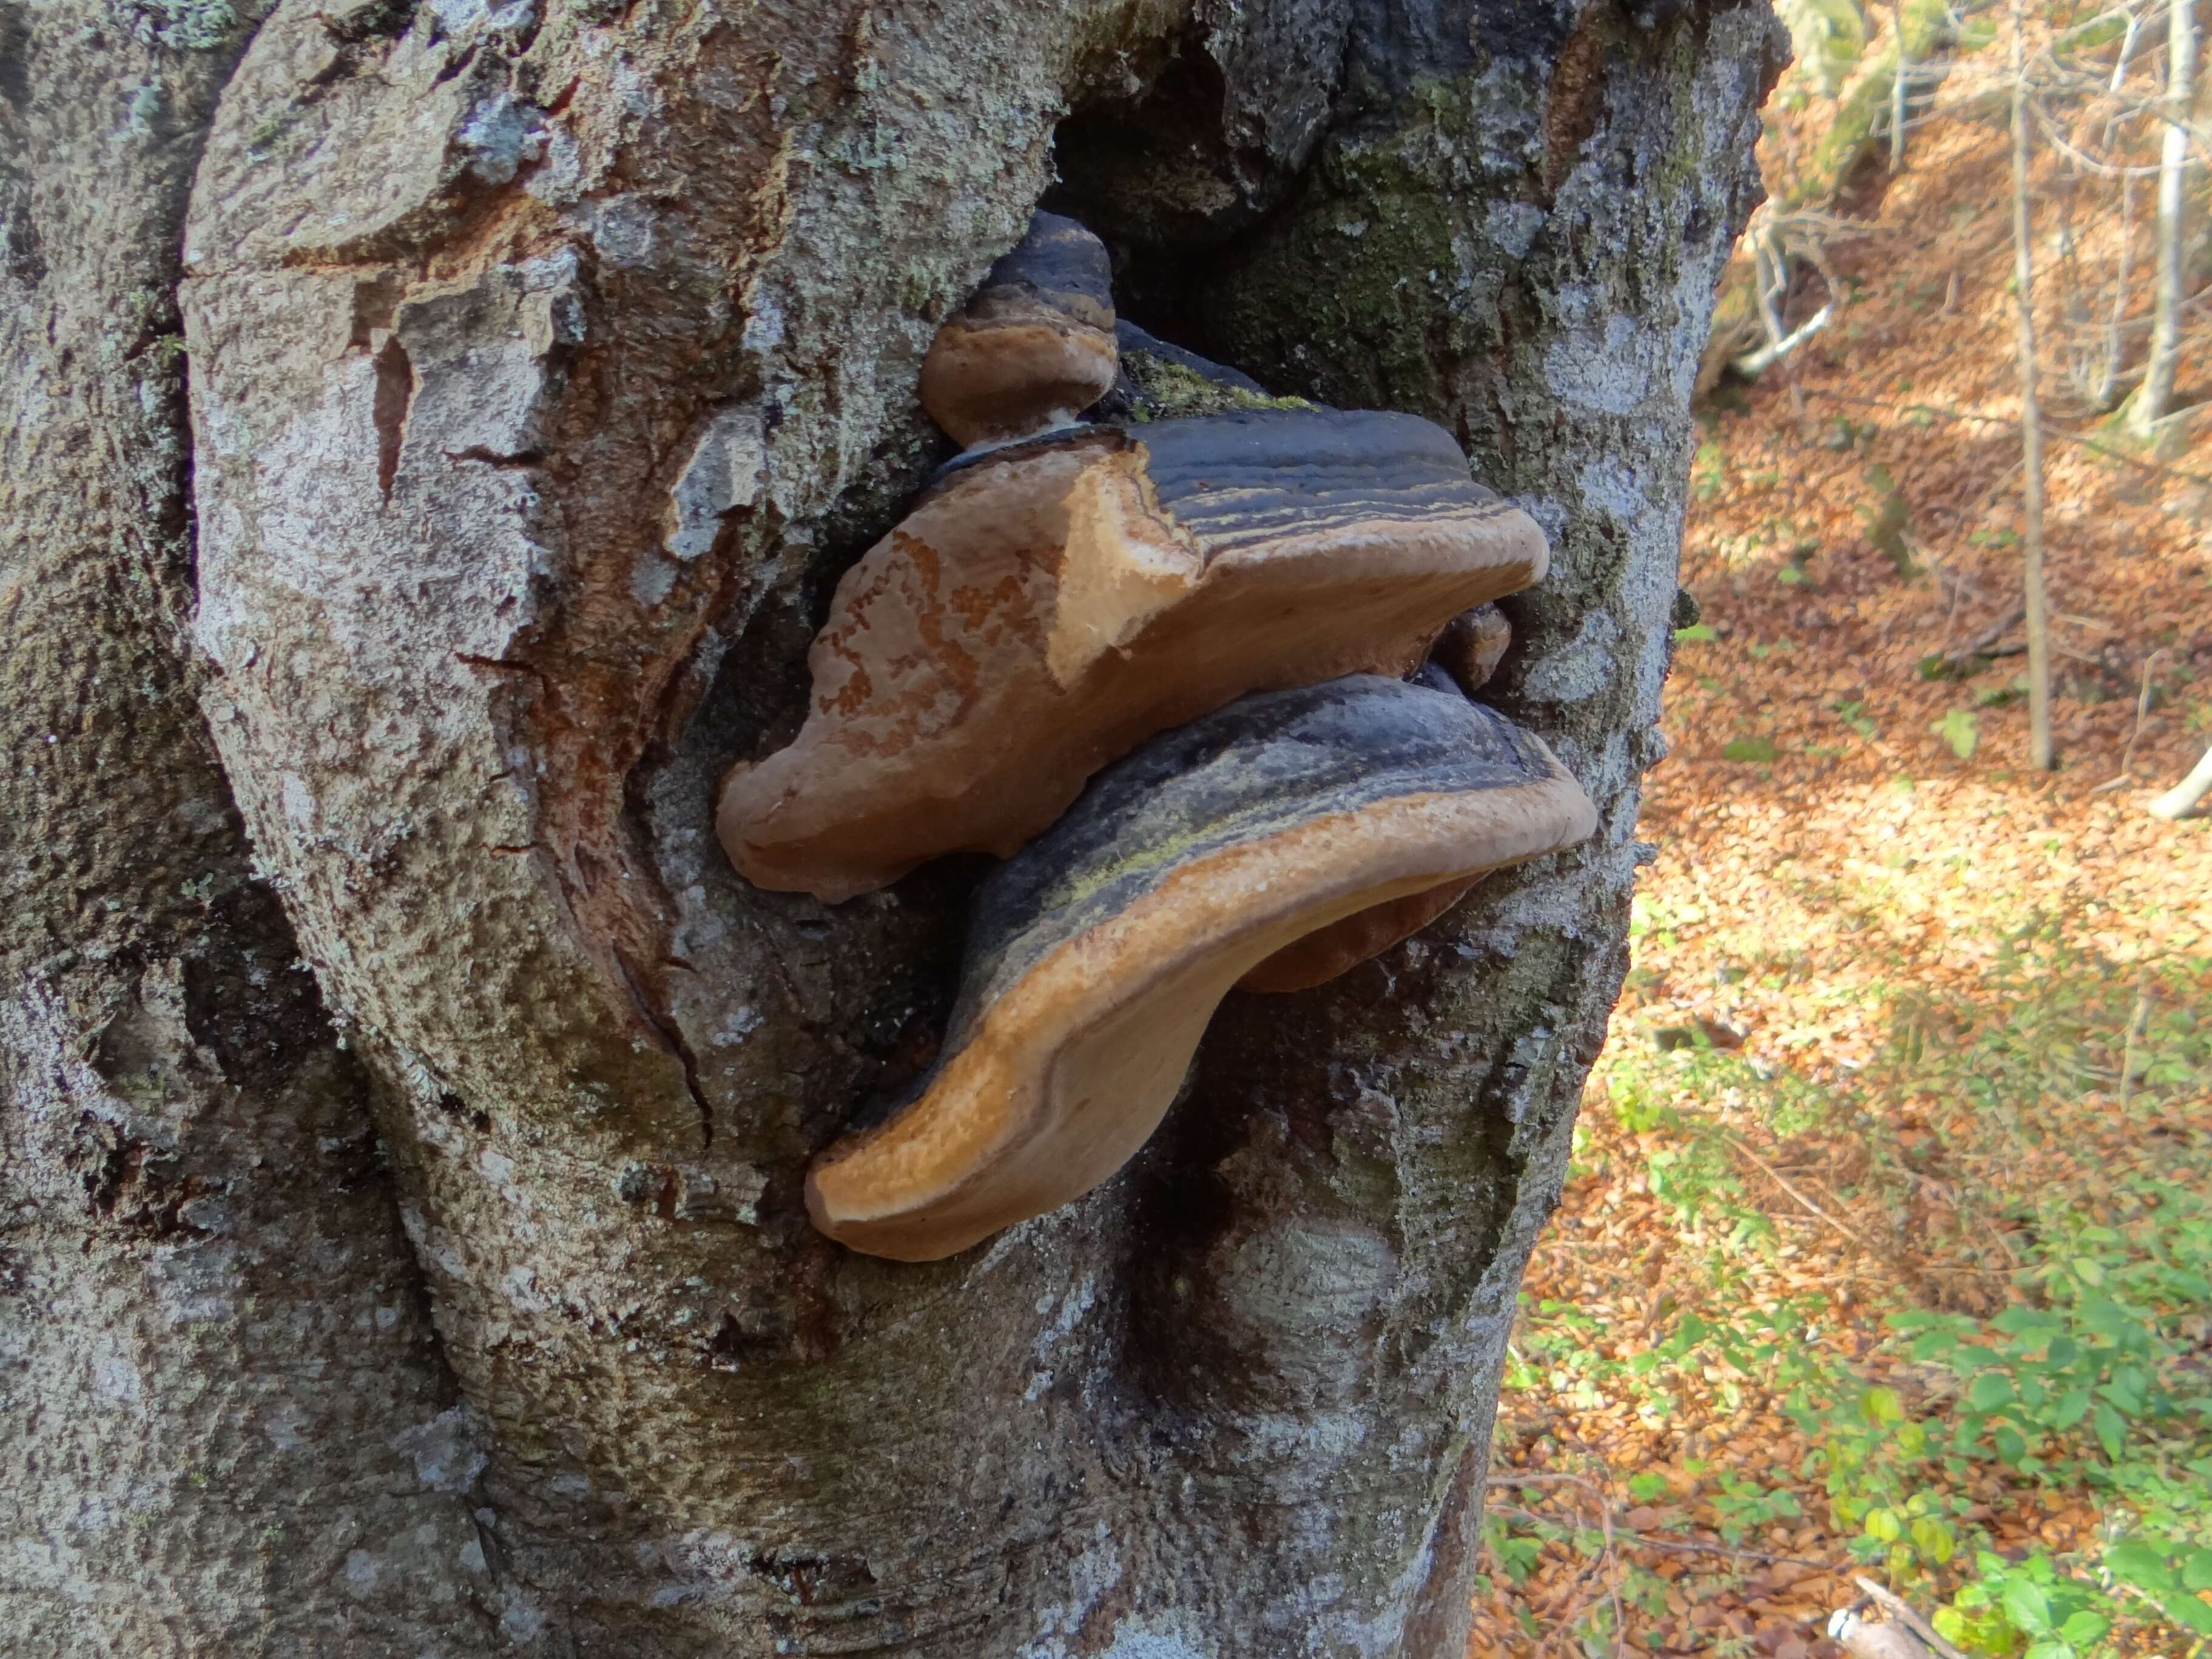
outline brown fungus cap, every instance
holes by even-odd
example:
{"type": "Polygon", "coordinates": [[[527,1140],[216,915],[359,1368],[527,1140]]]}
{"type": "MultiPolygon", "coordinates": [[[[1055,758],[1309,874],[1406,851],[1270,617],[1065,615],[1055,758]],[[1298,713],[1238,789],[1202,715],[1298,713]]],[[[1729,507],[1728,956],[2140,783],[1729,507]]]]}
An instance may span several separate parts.
{"type": "Polygon", "coordinates": [[[922,367],[919,395],[932,419],[963,446],[1005,442],[1068,423],[1114,386],[1118,367],[1109,258],[1103,242],[1074,220],[1039,212],[1020,244],[997,262],[963,311],[941,326],[922,367]]]}
{"type": "Polygon", "coordinates": [[[1431,647],[1431,660],[1443,668],[1462,690],[1471,695],[1487,684],[1498,668],[1512,642],[1511,625],[1496,605],[1486,603],[1451,619],[1431,647]]]}
{"type": "Polygon", "coordinates": [[[1212,1012],[1232,984],[1297,939],[1362,912],[1573,844],[1595,826],[1591,803],[1537,738],[1463,697],[1371,675],[1248,696],[1153,739],[1100,775],[1067,816],[987,878],[976,899],[960,995],[940,1060],[917,1097],[879,1127],[847,1137],[816,1160],[806,1187],[816,1226],[854,1249],[902,1260],[935,1260],[1079,1196],[1117,1170],[1154,1131],[1173,1098],[1212,1012]]]}
{"type": "Polygon", "coordinates": [[[1319,410],[1258,410],[1077,433],[992,453],[951,472],[846,575],[810,654],[813,702],[796,741],[757,763],[732,769],[720,802],[717,830],[737,868],[758,885],[838,901],[884,884],[928,858],[962,848],[1009,855],[1064,811],[1091,774],[1146,737],[1253,690],[1314,683],[1356,672],[1407,672],[1453,614],[1540,579],[1547,560],[1541,532],[1523,514],[1473,482],[1449,434],[1412,415],[1319,410]]]}

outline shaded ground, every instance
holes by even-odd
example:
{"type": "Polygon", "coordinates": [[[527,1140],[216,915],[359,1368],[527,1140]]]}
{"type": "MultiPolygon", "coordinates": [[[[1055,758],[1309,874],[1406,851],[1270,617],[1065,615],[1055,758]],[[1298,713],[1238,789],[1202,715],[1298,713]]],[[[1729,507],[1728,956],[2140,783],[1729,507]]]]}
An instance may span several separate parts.
{"type": "MultiPolygon", "coordinates": [[[[1705,612],[1680,643],[1667,725],[1674,755],[1653,775],[1644,832],[1660,848],[1639,900],[1634,970],[1585,1109],[1576,1171],[1533,1269],[1497,1442],[1490,1572],[1473,1653],[1833,1654],[1820,1629],[1862,1571],[1907,1595],[1967,1650],[2053,1659],[2212,1649],[2212,823],[2159,824],[2142,811],[2212,736],[2212,441],[2150,462],[2051,444],[2049,568],[2058,623],[2057,773],[2029,772],[2018,656],[1970,654],[2018,643],[2020,499],[2009,262],[2002,129],[1960,116],[1923,130],[1905,177],[1851,205],[1879,227],[1831,251],[1851,302],[1796,366],[1802,415],[1783,375],[1723,393],[1708,414],[1683,576],[1705,612]]],[[[2062,397],[2055,422],[2118,448],[2062,397]]]]}

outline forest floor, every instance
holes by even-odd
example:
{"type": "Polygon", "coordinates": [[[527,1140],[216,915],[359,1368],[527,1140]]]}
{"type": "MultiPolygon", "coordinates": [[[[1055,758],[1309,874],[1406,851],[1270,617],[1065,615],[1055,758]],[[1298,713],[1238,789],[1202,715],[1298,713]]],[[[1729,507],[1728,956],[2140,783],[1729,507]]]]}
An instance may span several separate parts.
{"type": "MultiPolygon", "coordinates": [[[[1837,1655],[1823,1629],[1862,1573],[1905,1596],[1965,1652],[2063,1659],[2212,1654],[2212,822],[2158,823],[2143,810],[2212,741],[2212,432],[2152,459],[2061,399],[2050,423],[2114,452],[2062,438],[2049,446],[2049,561],[2056,620],[2057,771],[2031,770],[2018,655],[1972,653],[2017,643],[2021,503],[2005,129],[1988,117],[1930,123],[1897,180],[1872,185],[1844,210],[1874,227],[1830,248],[1844,294],[1836,322],[1783,373],[1722,391],[1703,410],[1683,575],[1704,616],[1681,635],[1665,723],[1674,754],[1650,775],[1644,833],[1659,849],[1637,901],[1632,975],[1583,1108],[1571,1179],[1529,1272],[1496,1436],[1486,1579],[1471,1655],[1837,1655]]],[[[2207,379],[2203,322],[2185,380],[2207,379]]]]}

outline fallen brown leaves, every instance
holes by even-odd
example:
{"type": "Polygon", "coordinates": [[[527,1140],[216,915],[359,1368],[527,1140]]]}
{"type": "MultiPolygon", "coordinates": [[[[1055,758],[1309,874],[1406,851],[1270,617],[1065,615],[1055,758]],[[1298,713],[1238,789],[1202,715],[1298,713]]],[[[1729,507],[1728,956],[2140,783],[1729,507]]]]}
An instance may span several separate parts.
{"type": "MultiPolygon", "coordinates": [[[[1983,1021],[2006,939],[2039,917],[2148,997],[2172,994],[2162,966],[2212,955],[2212,824],[2161,824],[2142,809],[2212,738],[2212,441],[2145,466],[2061,442],[2050,455],[2051,582],[2057,611],[2059,772],[2030,772],[2016,658],[1985,658],[1964,678],[1923,678],[1927,659],[1998,644],[2019,605],[2017,433],[1999,423],[1912,413],[1913,405],[2001,418],[2014,414],[2002,130],[1960,118],[1917,134],[1910,170],[1877,202],[1850,204],[1881,229],[1831,251],[1854,302],[1796,364],[1803,419],[1778,374],[1708,416],[1683,566],[1711,635],[1681,643],[1666,721],[1675,754],[1653,774],[1642,823],[1661,853],[1642,892],[1633,971],[1585,1110],[1577,1168],[1526,1281],[1529,1306],[1572,1309],[1593,1356],[1629,1360],[1711,1293],[1711,1261],[1731,1250],[1723,1222],[1689,1222],[1650,1190],[1664,1132],[1626,1129],[1606,1095],[1669,1033],[1860,1101],[1865,1117],[1794,1130],[1755,1110],[1720,1108],[1736,1203],[1764,1213],[1772,1240],[1734,1259],[1731,1297],[1744,1309],[1818,1299],[1835,1343],[1911,1401],[1929,1384],[1880,1343],[1881,1312],[1911,1304],[1986,1316],[2004,1304],[2021,1259],[2008,1199],[2041,1189],[2084,1192],[2160,1156],[2140,1121],[2114,1109],[2124,1032],[2081,1063],[2109,1082],[2010,1103],[2050,1133],[2007,1137],[1895,1063],[1917,1022],[1983,1021]],[[1910,574],[1875,543],[1891,495],[1901,499],[1910,574]]],[[[1820,1626],[1856,1596],[1849,1533],[1833,1526],[1803,1437],[1754,1376],[1717,1365],[1668,1413],[1534,1362],[1500,1405],[1490,1512],[1558,1530],[1517,1586],[1493,1559],[1470,1656],[1594,1652],[1833,1655],[1820,1626]],[[1796,1492],[1798,1510],[1723,1534],[1731,1477],[1796,1492]]],[[[2100,1520],[2089,1498],[2008,1484],[1992,1472],[1966,1495],[1997,1549],[2083,1547],[2100,1520]]]]}

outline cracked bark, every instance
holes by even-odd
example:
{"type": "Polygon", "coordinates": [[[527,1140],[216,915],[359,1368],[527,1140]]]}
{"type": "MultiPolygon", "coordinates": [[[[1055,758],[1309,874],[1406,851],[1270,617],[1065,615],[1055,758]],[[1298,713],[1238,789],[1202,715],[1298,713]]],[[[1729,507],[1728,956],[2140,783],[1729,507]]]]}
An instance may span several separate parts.
{"type": "Polygon", "coordinates": [[[1753,113],[1778,61],[1771,20],[1756,6],[1284,0],[580,8],[376,4],[0,13],[31,73],[5,82],[7,680],[9,1000],[0,1006],[9,1105],[0,1335],[17,1513],[0,1629],[36,1651],[1045,1656],[1451,1655],[1462,1639],[1483,1453],[1514,1294],[1622,968],[1638,773],[1656,755],[1693,374],[1720,260],[1755,191],[1753,113]],[[929,337],[1046,195],[1108,234],[1137,319],[1298,393],[1441,418],[1553,538],[1554,576],[1511,605],[1517,644],[1487,695],[1545,736],[1598,801],[1605,825],[1587,848],[1488,884],[1437,927],[1339,983],[1285,1000],[1231,996],[1157,1143],[1091,1199],[945,1264],[911,1268],[848,1255],[810,1232],[798,1196],[806,1158],[927,1066],[949,995],[971,863],[952,860],[842,907],[746,888],[713,848],[708,800],[720,768],[789,734],[812,623],[839,570],[889,526],[941,453],[912,395],[929,337]]]}

